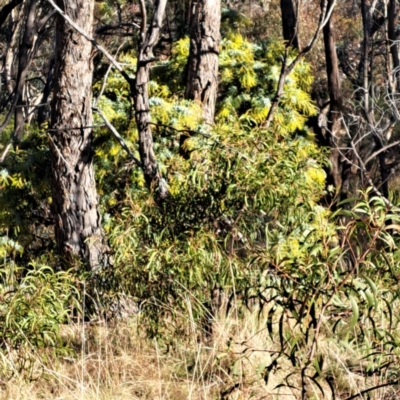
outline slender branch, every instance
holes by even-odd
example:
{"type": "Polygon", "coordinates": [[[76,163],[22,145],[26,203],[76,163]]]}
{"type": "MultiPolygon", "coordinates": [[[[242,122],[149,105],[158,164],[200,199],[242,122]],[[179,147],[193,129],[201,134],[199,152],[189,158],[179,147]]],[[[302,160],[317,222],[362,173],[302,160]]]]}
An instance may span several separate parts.
{"type": "Polygon", "coordinates": [[[146,34],[147,26],[147,16],[145,2],[144,0],[140,0],[140,9],[142,18],[141,23],[141,28],[140,26],[141,32],[142,40],[143,42],[146,34]]]}
{"type": "Polygon", "coordinates": [[[19,105],[15,106],[16,110],[18,108],[38,108],[50,105],[50,103],[40,103],[42,104],[33,105],[27,104],[23,105],[19,105]]]}
{"type": "Polygon", "coordinates": [[[386,206],[393,208],[394,206],[379,190],[375,185],[370,176],[364,162],[363,161],[357,150],[348,128],[346,124],[345,123],[343,124],[346,130],[347,134],[350,139],[351,148],[359,163],[359,167],[368,182],[368,183],[372,188],[373,192],[383,200],[386,206]]]}
{"type": "Polygon", "coordinates": [[[352,145],[354,154],[355,154],[360,164],[361,169],[364,175],[372,189],[377,196],[381,197],[384,202],[386,206],[393,208],[394,206],[377,188],[373,182],[362,160],[352,143],[352,145]]]}
{"type": "Polygon", "coordinates": [[[302,50],[299,53],[293,61],[287,66],[286,64],[288,57],[288,48],[286,49],[278,84],[278,87],[273,101],[270,108],[266,121],[263,125],[263,128],[268,129],[272,121],[275,112],[278,106],[280,99],[284,92],[284,86],[286,77],[290,74],[303,57],[309,52],[311,51],[315,44],[315,43],[319,36],[319,34],[326,24],[327,24],[335,6],[337,0],[334,0],[328,11],[327,8],[327,1],[325,0],[324,6],[321,11],[319,24],[312,38],[307,46],[302,50]]]}
{"type": "Polygon", "coordinates": [[[388,382],[383,384],[372,387],[362,391],[352,396],[347,398],[346,400],[351,400],[355,399],[359,397],[362,398],[364,394],[365,394],[371,391],[379,389],[384,387],[391,386],[399,385],[400,381],[398,380],[396,381],[388,382]]]}
{"type": "Polygon", "coordinates": [[[398,141],[391,143],[391,144],[384,147],[373,153],[365,162],[365,164],[367,164],[374,158],[381,153],[386,151],[390,148],[395,146],[400,145],[400,141],[398,141]]]}
{"type": "Polygon", "coordinates": [[[42,33],[43,30],[48,21],[57,13],[56,10],[54,10],[45,16],[39,21],[38,21],[36,25],[36,29],[38,33],[42,33]]]}
{"type": "Polygon", "coordinates": [[[115,127],[111,124],[103,113],[100,109],[96,107],[92,107],[93,111],[97,112],[101,117],[110,131],[115,137],[118,141],[123,149],[127,152],[130,158],[140,167],[142,167],[142,164],[139,159],[137,159],[131,151],[122,137],[118,132],[115,127]]]}
{"type": "Polygon", "coordinates": [[[65,159],[60,150],[53,139],[51,135],[47,132],[47,134],[49,138],[51,143],[56,150],[58,155],[60,159],[64,162],[65,166],[69,173],[71,173],[71,169],[69,164],[68,163],[65,159]]]}
{"type": "Polygon", "coordinates": [[[73,128],[63,127],[59,129],[47,129],[48,132],[60,132],[76,130],[88,129],[92,129],[106,126],[104,125],[92,125],[88,126],[82,126],[73,128]]]}
{"type": "MultiPolygon", "coordinates": [[[[140,28],[139,24],[133,23],[119,23],[115,25],[105,25],[96,29],[95,32],[96,35],[112,35],[115,33],[108,33],[108,31],[113,31],[122,28],[131,27],[140,28]]],[[[125,32],[124,31],[123,35],[130,36],[132,36],[132,34],[125,32]]]]}

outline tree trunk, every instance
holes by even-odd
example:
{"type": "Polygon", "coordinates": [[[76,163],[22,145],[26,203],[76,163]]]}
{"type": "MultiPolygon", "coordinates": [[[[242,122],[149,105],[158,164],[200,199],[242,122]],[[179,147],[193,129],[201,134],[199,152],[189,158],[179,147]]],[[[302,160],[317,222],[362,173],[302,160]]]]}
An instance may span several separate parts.
{"type": "MultiPolygon", "coordinates": [[[[328,122],[327,126],[328,130],[327,134],[329,137],[329,143],[331,147],[330,158],[332,169],[332,176],[334,184],[337,190],[340,189],[342,182],[342,166],[340,160],[340,154],[338,148],[340,145],[341,112],[342,108],[342,98],[339,68],[334,35],[333,20],[333,13],[323,29],[326,64],[330,103],[330,108],[328,116],[328,122]]],[[[328,10],[332,7],[333,0],[328,0],[328,10]]],[[[323,6],[324,0],[322,0],[321,7],[323,6]]]]}
{"type": "Polygon", "coordinates": [[[215,109],[218,90],[218,61],[220,37],[221,7],[221,0],[198,0],[196,4],[193,4],[194,13],[191,18],[190,41],[190,53],[187,66],[187,75],[186,98],[197,101],[202,104],[204,120],[209,124],[214,124],[215,109]]]}
{"type": "Polygon", "coordinates": [[[282,18],[282,25],[283,35],[284,39],[289,45],[298,50],[300,49],[297,31],[297,17],[295,7],[294,0],[281,0],[280,3],[282,18]]]}
{"type": "Polygon", "coordinates": [[[144,0],[141,0],[141,11],[142,15],[141,38],[139,46],[136,77],[132,90],[134,98],[135,108],[135,117],[139,135],[139,149],[144,176],[148,187],[154,194],[155,199],[158,203],[168,197],[168,190],[165,180],[162,178],[154,152],[153,147],[153,139],[150,121],[148,83],[150,79],[150,63],[154,61],[153,50],[154,46],[158,41],[164,15],[167,0],[157,0],[154,9],[155,9],[151,23],[147,30],[147,17],[144,0]]]}
{"type": "MultiPolygon", "coordinates": [[[[59,253],[67,263],[77,258],[83,260],[89,270],[95,270],[104,264],[104,256],[106,247],[101,226],[93,165],[92,128],[93,123],[91,106],[92,98],[92,44],[67,23],[61,16],[57,14],[54,78],[54,87],[51,108],[51,127],[49,131],[52,160],[52,187],[53,201],[52,206],[54,215],[56,239],[59,253]]],[[[58,0],[57,3],[74,22],[86,32],[92,33],[94,0],[58,0]]]]}

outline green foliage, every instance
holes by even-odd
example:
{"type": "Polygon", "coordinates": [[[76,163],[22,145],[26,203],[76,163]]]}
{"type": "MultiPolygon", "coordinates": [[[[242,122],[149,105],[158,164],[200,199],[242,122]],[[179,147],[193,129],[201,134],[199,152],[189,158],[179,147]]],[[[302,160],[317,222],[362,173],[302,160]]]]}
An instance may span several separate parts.
{"type": "MultiPolygon", "coordinates": [[[[125,289],[134,295],[138,302],[145,302],[148,313],[154,320],[156,329],[162,315],[160,304],[168,304],[168,308],[176,311],[185,306],[185,299],[189,292],[197,298],[199,307],[195,310],[197,318],[201,318],[210,301],[210,293],[214,287],[223,287],[231,294],[233,286],[239,292],[246,289],[253,277],[249,263],[257,252],[284,252],[298,235],[305,236],[310,229],[320,232],[320,225],[333,230],[328,221],[329,213],[317,204],[325,187],[324,156],[304,127],[306,117],[316,112],[308,93],[312,81],[307,64],[301,64],[287,82],[287,92],[292,96],[303,95],[300,102],[283,99],[274,127],[269,132],[260,127],[268,112],[268,106],[260,106],[260,99],[268,94],[271,99],[277,84],[271,77],[279,61],[278,53],[284,49],[279,43],[256,47],[239,35],[231,35],[223,41],[221,56],[221,95],[219,101],[220,115],[215,126],[211,129],[202,125],[200,106],[182,99],[183,87],[180,80],[188,54],[188,39],[177,42],[172,58],[156,67],[150,85],[150,102],[154,136],[154,145],[160,168],[168,183],[171,197],[162,207],[156,207],[145,188],[141,171],[125,164],[122,153],[117,154],[116,143],[106,142],[97,150],[100,191],[104,194],[102,203],[106,216],[105,227],[115,250],[115,271],[125,289]],[[280,234],[277,246],[266,245],[266,230],[272,229],[280,234]],[[180,153],[180,136],[186,136],[184,147],[191,159],[184,159],[180,153]],[[226,117],[221,111],[230,102],[232,108],[226,117]]],[[[134,151],[137,133],[133,126],[125,130],[125,138],[134,151]]],[[[310,235],[310,240],[320,240],[319,234],[310,235]]],[[[114,96],[106,93],[110,100],[114,96]]]]}
{"type": "MultiPolygon", "coordinates": [[[[330,216],[331,223],[320,225],[319,231],[312,227],[305,238],[289,245],[284,253],[274,252],[257,256],[254,261],[263,270],[271,270],[269,274],[261,274],[255,281],[254,295],[260,298],[262,306],[270,310],[267,327],[272,338],[279,341],[279,348],[265,372],[266,380],[273,365],[286,359],[297,369],[298,374],[290,374],[282,384],[290,386],[297,378],[301,380],[303,389],[309,386],[308,379],[320,381],[325,379],[331,389],[335,389],[329,382],[335,378],[331,365],[323,365],[324,352],[319,346],[328,339],[335,347],[351,349],[354,359],[360,354],[367,362],[360,361],[362,375],[366,377],[371,374],[396,376],[400,342],[396,334],[400,320],[392,313],[400,306],[399,289],[397,282],[399,263],[397,237],[389,233],[388,222],[400,221],[399,209],[389,210],[380,198],[364,193],[363,200],[357,203],[351,211],[340,210],[330,216]],[[346,221],[338,230],[337,223],[338,217],[346,221]]],[[[269,232],[270,241],[279,245],[279,239],[274,232],[269,232]]]]}
{"type": "Polygon", "coordinates": [[[51,255],[53,235],[49,209],[51,203],[50,178],[50,160],[46,134],[31,127],[29,136],[17,150],[11,150],[0,173],[0,330],[2,339],[0,346],[0,373],[3,379],[19,373],[28,378],[35,378],[43,372],[42,367],[48,358],[67,354],[71,351],[65,346],[61,337],[61,326],[68,322],[72,309],[78,305],[74,299],[78,298],[75,279],[73,275],[67,272],[57,272],[46,263],[56,264],[51,255]],[[45,258],[39,257],[43,253],[47,253],[45,258]],[[36,261],[31,261],[34,256],[36,261]]]}
{"type": "Polygon", "coordinates": [[[23,142],[18,150],[11,150],[0,172],[0,234],[7,231],[7,236],[17,240],[29,252],[30,250],[37,251],[45,242],[47,246],[52,235],[46,225],[49,219],[49,205],[51,201],[50,178],[50,154],[47,144],[47,138],[45,133],[31,128],[32,132],[28,138],[23,142]]]}
{"type": "MultiPolygon", "coordinates": [[[[96,131],[96,171],[105,229],[114,253],[114,268],[103,271],[107,296],[130,294],[139,308],[143,325],[151,335],[159,335],[167,329],[173,330],[173,336],[183,331],[183,318],[190,299],[192,317],[206,329],[215,316],[212,293],[221,291],[239,314],[252,300],[267,316],[266,328],[274,345],[271,362],[265,362],[259,371],[266,383],[274,370],[290,363],[293,369],[282,378],[281,385],[295,387],[300,381],[304,399],[312,381],[321,390],[324,382],[335,392],[335,372],[331,364],[324,364],[321,342],[327,341],[342,349],[352,349],[354,356],[368,360],[362,363],[365,376],[386,373],[394,377],[398,361],[399,258],[398,223],[399,209],[388,209],[382,201],[368,192],[346,204],[339,204],[335,213],[319,203],[325,192],[325,152],[317,146],[305,124],[317,112],[310,96],[312,77],[309,63],[300,62],[287,78],[284,92],[269,130],[264,127],[277,87],[285,44],[279,41],[254,44],[237,33],[229,33],[222,40],[220,58],[220,88],[215,127],[203,125],[200,105],[184,99],[184,70],[189,50],[187,38],[176,42],[171,59],[154,66],[149,86],[154,148],[160,169],[168,184],[171,196],[161,205],[156,205],[145,185],[142,171],[129,161],[105,127],[96,131]]],[[[0,294],[4,299],[0,312],[0,324],[4,337],[3,355],[8,351],[20,356],[20,369],[24,370],[26,360],[52,349],[63,352],[59,326],[66,321],[72,300],[76,297],[71,273],[57,273],[37,262],[23,270],[15,266],[27,252],[39,254],[31,244],[40,234],[52,239],[37,216],[44,218],[51,202],[49,187],[49,158],[46,135],[38,130],[8,158],[0,174],[0,256],[4,261],[0,294]]],[[[118,72],[110,71],[105,92],[97,104],[122,134],[127,144],[137,156],[138,134],[133,119],[127,84],[118,72]]],[[[135,57],[125,53],[123,60],[131,65],[129,73],[134,76],[135,57]]],[[[108,6],[105,2],[101,11],[106,15],[108,6]]],[[[99,92],[101,85],[96,83],[94,91],[99,92]]],[[[232,380],[238,379],[232,367],[232,380]]]]}
{"type": "Polygon", "coordinates": [[[66,347],[61,337],[61,326],[68,322],[72,307],[77,307],[78,292],[72,275],[67,272],[55,272],[51,267],[38,263],[33,263],[27,268],[18,267],[12,259],[12,253],[21,250],[17,244],[9,240],[0,240],[0,252],[3,262],[0,266],[0,330],[1,334],[0,355],[0,373],[3,379],[19,373],[31,378],[42,373],[42,364],[50,357],[65,355],[70,353],[70,349],[66,347]]]}
{"type": "MultiPolygon", "coordinates": [[[[277,87],[283,44],[278,42],[255,45],[236,34],[231,34],[222,41],[220,60],[220,92],[217,121],[213,128],[202,125],[198,105],[183,100],[183,71],[188,52],[188,39],[177,42],[170,60],[157,66],[150,84],[152,121],[157,158],[172,195],[162,206],[156,206],[144,185],[141,171],[125,164],[121,153],[111,157],[105,145],[98,150],[100,184],[106,200],[102,202],[106,215],[105,227],[115,252],[115,278],[119,285],[116,290],[132,294],[139,307],[143,324],[153,336],[170,329],[175,336],[185,325],[182,319],[190,298],[192,316],[207,329],[207,321],[213,319],[212,294],[217,288],[224,293],[230,306],[243,307],[255,300],[263,312],[268,312],[267,327],[275,350],[260,372],[267,383],[271,372],[288,362],[294,367],[282,379],[281,385],[301,388],[306,394],[311,384],[337,391],[333,364],[324,364],[321,343],[328,340],[341,349],[353,349],[355,358],[368,357],[362,375],[396,374],[396,370],[387,366],[397,364],[398,347],[396,310],[399,305],[397,238],[387,227],[389,221],[398,221],[398,210],[388,210],[382,201],[366,193],[351,211],[343,204],[335,214],[319,204],[325,190],[324,153],[314,142],[305,125],[306,120],[317,112],[309,94],[312,82],[310,67],[306,62],[301,62],[287,79],[284,93],[269,131],[262,128],[277,87]],[[184,148],[191,156],[187,160],[180,155],[180,138],[186,136],[184,148]],[[116,172],[104,174],[104,164],[116,172]]],[[[129,127],[124,134],[134,151],[137,135],[135,127],[129,127]]]]}
{"type": "MultiPolygon", "coordinates": [[[[220,55],[220,93],[217,116],[221,122],[230,123],[237,117],[257,125],[263,123],[267,116],[277,88],[285,46],[283,42],[274,41],[255,44],[250,42],[238,33],[228,33],[221,42],[220,55]]],[[[312,101],[309,93],[313,79],[311,73],[311,67],[307,62],[301,61],[287,78],[283,95],[280,101],[280,106],[274,117],[274,128],[282,133],[303,129],[307,118],[316,114],[317,109],[312,101]]],[[[155,70],[156,79],[159,79],[170,87],[172,93],[182,95],[184,88],[184,71],[189,51],[189,39],[185,38],[177,42],[173,49],[171,59],[158,66],[155,70]]]]}

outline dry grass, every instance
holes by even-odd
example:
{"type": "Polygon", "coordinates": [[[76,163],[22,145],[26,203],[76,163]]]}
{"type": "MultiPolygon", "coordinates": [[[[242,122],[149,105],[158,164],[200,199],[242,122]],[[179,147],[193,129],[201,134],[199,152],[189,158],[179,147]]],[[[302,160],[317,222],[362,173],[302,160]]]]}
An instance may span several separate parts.
{"type": "MultiPolygon", "coordinates": [[[[17,376],[1,385],[0,399],[75,399],[79,400],[116,399],[186,400],[215,399],[237,400],[242,399],[273,399],[292,400],[301,397],[298,390],[283,387],[274,389],[293,368],[289,362],[281,364],[279,369],[272,373],[266,385],[261,374],[271,360],[270,351],[276,349],[277,344],[272,342],[262,320],[254,312],[238,318],[233,315],[215,322],[212,337],[206,338],[200,328],[191,319],[187,318],[187,330],[190,334],[182,341],[175,340],[175,346],[169,346],[167,342],[146,339],[137,329],[141,319],[137,316],[112,323],[75,324],[64,328],[63,336],[75,349],[75,356],[62,358],[46,364],[37,364],[44,370],[44,377],[37,381],[29,382],[17,376]]],[[[337,399],[346,398],[352,393],[379,382],[367,381],[349,366],[349,360],[357,358],[349,349],[340,348],[325,340],[321,340],[320,347],[344,396],[337,395],[337,399]]],[[[324,385],[325,398],[318,388],[311,384],[310,399],[331,398],[329,387],[324,385]]],[[[388,396],[388,388],[376,393],[370,399],[397,398],[388,396]]]]}

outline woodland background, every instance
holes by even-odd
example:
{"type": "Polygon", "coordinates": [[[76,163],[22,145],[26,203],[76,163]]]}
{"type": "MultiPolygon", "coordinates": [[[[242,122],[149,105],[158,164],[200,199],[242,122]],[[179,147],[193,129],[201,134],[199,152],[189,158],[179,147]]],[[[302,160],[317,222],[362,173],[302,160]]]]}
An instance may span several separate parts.
{"type": "Polygon", "coordinates": [[[400,285],[400,197],[399,184],[400,106],[399,5],[396,0],[138,0],[0,0],[0,394],[1,398],[108,399],[398,399],[400,391],[400,285]]]}

